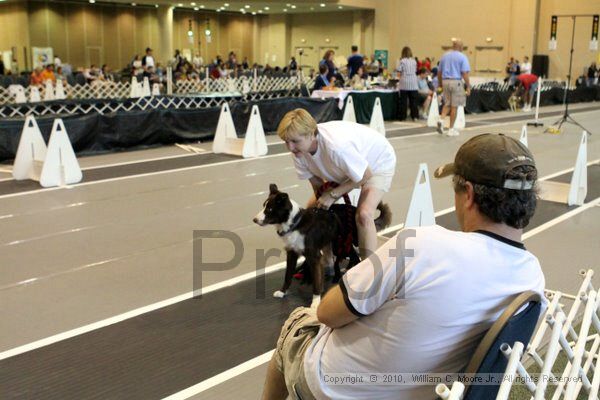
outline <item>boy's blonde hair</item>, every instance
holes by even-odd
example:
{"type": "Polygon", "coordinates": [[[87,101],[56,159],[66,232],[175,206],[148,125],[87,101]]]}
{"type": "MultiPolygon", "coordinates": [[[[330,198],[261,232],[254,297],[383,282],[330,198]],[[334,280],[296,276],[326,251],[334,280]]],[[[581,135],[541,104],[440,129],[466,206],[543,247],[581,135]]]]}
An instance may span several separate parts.
{"type": "Polygon", "coordinates": [[[286,113],[278,125],[277,134],[282,140],[286,141],[299,136],[303,136],[306,137],[314,134],[317,128],[317,124],[313,117],[304,109],[299,108],[286,113]]]}

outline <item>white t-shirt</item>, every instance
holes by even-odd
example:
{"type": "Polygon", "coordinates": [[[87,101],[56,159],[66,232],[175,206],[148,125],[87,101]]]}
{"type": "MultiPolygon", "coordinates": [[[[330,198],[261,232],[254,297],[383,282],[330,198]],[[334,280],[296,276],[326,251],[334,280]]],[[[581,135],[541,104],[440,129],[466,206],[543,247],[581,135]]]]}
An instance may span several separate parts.
{"type": "Polygon", "coordinates": [[[305,374],[309,387],[317,399],[435,399],[433,385],[328,385],[324,383],[324,375],[334,373],[456,373],[465,367],[484,334],[516,295],[527,290],[534,290],[543,296],[545,281],[537,258],[518,244],[489,233],[451,231],[438,226],[403,230],[375,252],[380,261],[379,274],[374,274],[372,257],[347,272],[340,283],[347,304],[364,316],[342,328],[333,330],[323,325],[306,351],[304,361],[305,374]],[[359,291],[365,293],[360,300],[359,291]]]}
{"type": "Polygon", "coordinates": [[[380,174],[390,176],[394,174],[396,159],[394,149],[386,138],[373,129],[356,123],[345,121],[332,121],[318,124],[317,149],[315,155],[303,154],[298,157],[292,155],[299,179],[308,179],[315,175],[326,181],[332,181],[340,184],[349,179],[355,182],[361,181],[368,166],[374,175],[380,174]]]}
{"type": "Polygon", "coordinates": [[[525,62],[520,65],[520,73],[523,74],[530,74],[531,72],[532,66],[530,62],[525,62]]]}
{"type": "Polygon", "coordinates": [[[155,62],[153,56],[149,55],[146,55],[145,58],[145,65],[147,68],[152,67],[154,68],[155,66],[155,62]]]}

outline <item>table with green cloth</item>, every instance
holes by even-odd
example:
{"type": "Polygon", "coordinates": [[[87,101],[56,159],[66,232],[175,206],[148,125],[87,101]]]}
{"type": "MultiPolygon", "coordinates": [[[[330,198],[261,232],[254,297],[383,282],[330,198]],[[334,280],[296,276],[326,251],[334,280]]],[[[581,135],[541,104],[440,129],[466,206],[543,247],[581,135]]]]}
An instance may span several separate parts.
{"type": "Polygon", "coordinates": [[[339,90],[313,91],[310,97],[319,98],[324,98],[335,97],[339,99],[339,105],[340,109],[344,109],[348,100],[348,96],[352,96],[357,123],[369,123],[374,105],[377,97],[380,98],[384,120],[393,120],[397,119],[398,98],[398,91],[390,89],[376,89],[374,90],[339,90]]]}

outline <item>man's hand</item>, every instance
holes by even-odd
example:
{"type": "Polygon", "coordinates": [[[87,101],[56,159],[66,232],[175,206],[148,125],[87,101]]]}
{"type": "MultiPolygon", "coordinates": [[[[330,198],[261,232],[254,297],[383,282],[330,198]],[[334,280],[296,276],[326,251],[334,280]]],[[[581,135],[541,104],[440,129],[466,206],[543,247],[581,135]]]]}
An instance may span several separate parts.
{"type": "Polygon", "coordinates": [[[472,88],[468,87],[466,89],[466,96],[469,96],[471,93],[471,89],[472,88]]]}
{"type": "Polygon", "coordinates": [[[328,191],[324,193],[317,199],[317,207],[320,208],[325,209],[329,209],[331,205],[335,203],[336,199],[332,196],[331,191],[328,191]]]}

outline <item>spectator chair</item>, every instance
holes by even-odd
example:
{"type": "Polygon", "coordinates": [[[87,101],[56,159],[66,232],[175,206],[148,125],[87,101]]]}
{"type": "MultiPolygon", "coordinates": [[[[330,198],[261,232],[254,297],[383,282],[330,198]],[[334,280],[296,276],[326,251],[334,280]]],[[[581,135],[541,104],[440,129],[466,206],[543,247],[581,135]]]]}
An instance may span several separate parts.
{"type": "MultiPolygon", "coordinates": [[[[499,348],[504,343],[513,344],[518,341],[527,346],[537,324],[540,316],[542,300],[538,293],[531,291],[526,291],[517,296],[508,306],[487,332],[478,346],[464,372],[468,377],[472,374],[483,375],[482,379],[485,383],[488,374],[502,375],[506,369],[508,361],[499,348]],[[524,307],[523,311],[517,312],[524,307]]],[[[495,399],[501,384],[500,380],[497,385],[481,385],[465,383],[463,400],[495,399]]]]}

